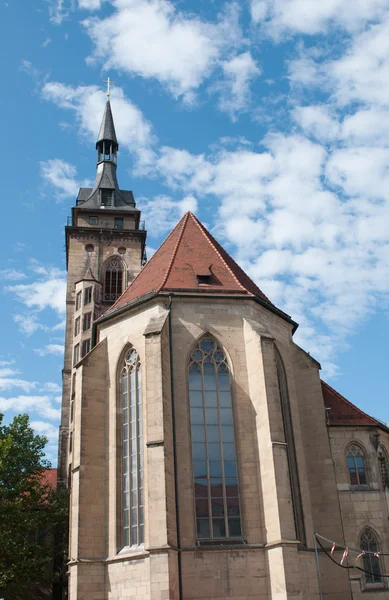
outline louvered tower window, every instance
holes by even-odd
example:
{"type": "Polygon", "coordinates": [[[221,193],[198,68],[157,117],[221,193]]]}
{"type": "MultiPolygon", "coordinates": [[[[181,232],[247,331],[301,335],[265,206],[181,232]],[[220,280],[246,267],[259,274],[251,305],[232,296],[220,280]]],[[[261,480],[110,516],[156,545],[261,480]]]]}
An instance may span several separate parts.
{"type": "Polygon", "coordinates": [[[113,202],[113,190],[109,189],[101,189],[101,205],[104,206],[112,206],[113,202]]]}
{"type": "Polygon", "coordinates": [[[189,381],[192,451],[196,515],[197,539],[212,540],[242,537],[241,528],[235,443],[230,374],[225,353],[212,337],[208,336],[201,339],[191,355],[189,367],[189,381]]]}
{"type": "Polygon", "coordinates": [[[112,258],[106,265],[105,269],[104,286],[104,300],[108,302],[114,302],[122,294],[123,288],[123,269],[121,261],[117,258],[112,258]]]}
{"type": "Polygon", "coordinates": [[[144,540],[144,504],[143,481],[143,454],[142,421],[142,396],[141,367],[138,354],[133,347],[126,355],[121,374],[121,387],[123,438],[123,504],[124,546],[132,546],[142,544],[144,540]]]}

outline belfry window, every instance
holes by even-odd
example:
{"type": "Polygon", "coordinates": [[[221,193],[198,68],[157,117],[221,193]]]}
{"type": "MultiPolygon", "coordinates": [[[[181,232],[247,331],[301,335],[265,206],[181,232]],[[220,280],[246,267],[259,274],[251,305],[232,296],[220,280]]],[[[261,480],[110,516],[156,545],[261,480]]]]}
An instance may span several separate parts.
{"type": "Polygon", "coordinates": [[[232,406],[230,373],[225,353],[214,339],[208,336],[201,339],[191,354],[189,369],[189,384],[192,448],[196,515],[197,539],[212,540],[242,537],[241,527],[234,428],[232,406]]]}
{"type": "Polygon", "coordinates": [[[132,546],[142,544],[144,540],[144,503],[143,480],[143,449],[142,426],[142,396],[141,367],[138,354],[133,347],[126,355],[121,374],[122,423],[123,429],[123,520],[124,546],[132,546]]]}
{"type": "Polygon", "coordinates": [[[380,557],[374,555],[379,552],[379,546],[377,538],[374,532],[368,527],[366,527],[361,534],[360,543],[361,551],[367,553],[362,556],[363,562],[363,568],[365,572],[365,580],[367,584],[382,584],[380,562],[380,557]]]}
{"type": "Polygon", "coordinates": [[[114,302],[121,294],[123,290],[123,270],[121,261],[117,258],[112,258],[106,265],[105,269],[104,288],[104,301],[114,302]]]}
{"type": "Polygon", "coordinates": [[[347,454],[347,463],[350,479],[351,485],[367,485],[367,480],[365,466],[365,462],[364,455],[362,449],[358,446],[353,444],[349,448],[347,454]]]}
{"type": "Polygon", "coordinates": [[[112,206],[113,202],[113,190],[109,189],[102,189],[100,190],[101,196],[101,205],[104,206],[112,206]]]}

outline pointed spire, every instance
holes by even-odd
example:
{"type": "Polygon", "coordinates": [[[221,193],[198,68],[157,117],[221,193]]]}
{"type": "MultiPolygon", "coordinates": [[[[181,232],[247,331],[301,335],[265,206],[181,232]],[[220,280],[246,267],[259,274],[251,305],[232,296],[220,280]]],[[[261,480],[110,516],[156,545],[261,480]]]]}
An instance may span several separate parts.
{"type": "Polygon", "coordinates": [[[96,144],[96,149],[100,141],[104,140],[113,142],[118,148],[118,144],[115,129],[112,113],[110,102],[111,101],[107,100],[103,117],[98,137],[96,144]]]}
{"type": "Polygon", "coordinates": [[[132,192],[120,190],[116,175],[117,167],[117,159],[118,145],[112,113],[110,102],[108,98],[105,108],[96,146],[97,152],[97,170],[95,182],[92,190],[88,191],[89,192],[85,199],[78,198],[77,204],[82,205],[86,208],[104,207],[113,209],[118,208],[132,210],[135,208],[135,204],[132,192]]]}

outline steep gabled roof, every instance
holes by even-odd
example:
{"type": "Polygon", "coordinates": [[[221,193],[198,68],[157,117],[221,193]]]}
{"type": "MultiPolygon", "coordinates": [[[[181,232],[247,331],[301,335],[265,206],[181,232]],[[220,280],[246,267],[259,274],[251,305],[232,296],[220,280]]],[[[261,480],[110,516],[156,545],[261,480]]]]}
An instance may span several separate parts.
{"type": "Polygon", "coordinates": [[[365,413],[349,401],[329,385],[321,380],[323,397],[325,406],[328,410],[327,415],[328,421],[330,425],[358,425],[377,426],[386,430],[388,429],[384,424],[365,413]]]}
{"type": "Polygon", "coordinates": [[[142,270],[112,307],[105,315],[151,293],[162,294],[176,293],[201,296],[208,295],[224,295],[255,298],[260,300],[285,318],[290,319],[287,315],[278,310],[258,287],[247,275],[191,212],[187,212],[168,236],[142,270]]]}

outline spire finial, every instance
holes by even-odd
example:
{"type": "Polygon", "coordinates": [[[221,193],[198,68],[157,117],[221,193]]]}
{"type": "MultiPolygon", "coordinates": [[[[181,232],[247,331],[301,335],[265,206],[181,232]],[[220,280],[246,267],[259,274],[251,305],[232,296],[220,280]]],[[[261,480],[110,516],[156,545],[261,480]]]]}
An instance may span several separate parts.
{"type": "Polygon", "coordinates": [[[115,84],[115,82],[111,81],[109,77],[107,78],[109,79],[102,81],[105,83],[107,83],[107,91],[106,95],[109,101],[111,89],[111,86],[115,84]]]}

